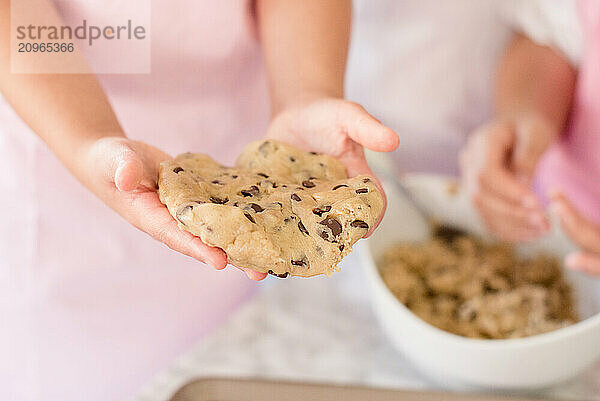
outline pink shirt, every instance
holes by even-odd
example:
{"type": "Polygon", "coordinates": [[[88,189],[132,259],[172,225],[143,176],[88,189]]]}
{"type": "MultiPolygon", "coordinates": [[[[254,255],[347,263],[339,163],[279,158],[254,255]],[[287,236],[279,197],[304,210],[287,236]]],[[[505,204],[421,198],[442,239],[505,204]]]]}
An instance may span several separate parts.
{"type": "MultiPolygon", "coordinates": [[[[77,182],[0,96],[0,234],[0,400],[17,401],[76,400],[99,401],[128,399],[160,369],[230,314],[257,287],[234,267],[220,272],[168,249],[128,224],[77,182]]],[[[152,73],[148,75],[107,75],[99,77],[127,134],[132,138],[143,140],[173,154],[188,151],[207,152],[223,162],[231,162],[246,142],[262,136],[268,120],[266,83],[249,0],[172,0],[167,2],[157,0],[152,3],[152,73]]],[[[79,10],[57,0],[62,16],[69,22],[81,21],[79,10]]],[[[80,1],[87,11],[117,5],[124,0],[80,1]]]]}
{"type": "Polygon", "coordinates": [[[575,99],[569,127],[560,142],[546,153],[539,167],[537,181],[537,185],[542,196],[547,195],[548,191],[561,190],[579,210],[590,219],[600,224],[600,3],[596,0],[580,0],[578,5],[585,39],[583,56],[581,61],[575,99]]]}

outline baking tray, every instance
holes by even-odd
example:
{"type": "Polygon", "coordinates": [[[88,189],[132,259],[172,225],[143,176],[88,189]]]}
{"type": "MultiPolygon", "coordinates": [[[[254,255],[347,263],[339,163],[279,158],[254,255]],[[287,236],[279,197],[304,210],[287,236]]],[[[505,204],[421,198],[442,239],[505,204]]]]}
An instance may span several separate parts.
{"type": "Polygon", "coordinates": [[[355,386],[346,386],[310,383],[263,380],[263,379],[202,378],[191,382],[182,387],[169,401],[517,401],[542,401],[528,398],[522,398],[475,394],[464,394],[441,392],[381,389],[355,386]]]}

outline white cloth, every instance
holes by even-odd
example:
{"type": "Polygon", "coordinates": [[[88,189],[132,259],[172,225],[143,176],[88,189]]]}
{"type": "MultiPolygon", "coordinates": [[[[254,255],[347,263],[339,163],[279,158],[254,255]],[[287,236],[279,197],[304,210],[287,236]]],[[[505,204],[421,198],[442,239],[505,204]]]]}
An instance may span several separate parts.
{"type": "Polygon", "coordinates": [[[355,4],[354,27],[347,77],[347,94],[349,98],[362,104],[373,114],[399,133],[402,143],[393,156],[400,170],[456,173],[458,153],[469,133],[491,117],[491,104],[494,76],[498,59],[514,31],[521,31],[533,35],[534,39],[556,47],[575,59],[579,40],[575,33],[567,37],[563,34],[578,27],[573,0],[546,1],[542,0],[456,0],[450,1],[428,0],[357,0],[355,4]]]}
{"type": "Polygon", "coordinates": [[[506,22],[514,28],[538,43],[549,46],[562,53],[574,65],[579,65],[583,47],[583,34],[577,12],[576,0],[526,0],[511,0],[509,6],[504,8],[506,22]]]}

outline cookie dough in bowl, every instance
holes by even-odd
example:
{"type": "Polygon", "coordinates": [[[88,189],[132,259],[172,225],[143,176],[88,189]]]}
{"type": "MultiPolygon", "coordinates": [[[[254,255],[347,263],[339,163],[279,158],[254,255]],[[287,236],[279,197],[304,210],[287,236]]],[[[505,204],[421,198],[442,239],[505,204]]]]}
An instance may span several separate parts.
{"type": "MultiPolygon", "coordinates": [[[[477,272],[482,279],[465,286],[456,283],[452,266],[447,270],[440,264],[427,279],[428,285],[436,289],[427,295],[439,300],[432,315],[434,323],[447,324],[441,318],[452,317],[455,310],[468,322],[474,325],[476,338],[453,334],[426,322],[401,301],[414,299],[418,294],[407,291],[426,283],[413,275],[409,278],[391,275],[386,285],[383,266],[379,263],[388,249],[398,243],[428,243],[432,235],[431,226],[414,206],[415,202],[439,223],[457,228],[492,245],[494,240],[484,229],[463,188],[448,189],[453,178],[426,174],[405,174],[401,179],[409,197],[391,185],[385,186],[388,203],[386,215],[376,232],[358,247],[373,304],[373,309],[390,344],[395,348],[421,372],[442,387],[462,390],[487,389],[514,391],[526,391],[555,385],[573,377],[595,363],[600,357],[600,280],[557,265],[572,288],[572,306],[578,311],[577,322],[547,332],[545,320],[539,321],[537,312],[532,315],[535,331],[531,333],[525,324],[526,336],[516,333],[514,320],[505,314],[508,308],[526,313],[529,305],[544,313],[550,308],[552,314],[556,313],[552,292],[548,293],[549,298],[530,288],[540,282],[561,292],[554,265],[542,272],[535,265],[527,265],[525,275],[517,277],[508,272],[499,274],[506,267],[501,251],[493,261],[486,257],[487,262],[498,263],[491,271],[476,260],[477,272]],[[501,298],[505,284],[499,276],[523,280],[524,290],[507,299],[501,298]],[[480,303],[457,311],[451,307],[457,297],[470,296],[481,291],[480,303]],[[395,292],[390,287],[393,279],[395,292]],[[544,298],[551,302],[547,306],[544,298]],[[407,297],[401,300],[398,295],[407,297]]],[[[561,260],[574,249],[558,225],[554,225],[548,235],[534,242],[517,246],[514,251],[519,260],[534,260],[543,253],[561,260]]],[[[458,237],[457,251],[463,249],[461,258],[470,257],[469,243],[458,237]]],[[[562,302],[568,308],[559,313],[557,323],[569,317],[569,303],[562,302]]],[[[402,260],[410,259],[411,254],[402,252],[402,260]]],[[[423,310],[427,316],[430,309],[426,305],[423,310]]],[[[445,255],[445,246],[438,250],[445,255]]],[[[451,254],[440,259],[452,259],[451,254]]],[[[466,285],[470,280],[461,280],[466,285]]]]}
{"type": "Polygon", "coordinates": [[[233,265],[284,277],[289,275],[307,277],[319,274],[332,274],[343,257],[351,252],[353,244],[365,235],[378,220],[383,208],[382,196],[372,179],[367,176],[347,177],[343,164],[331,156],[304,151],[270,139],[249,144],[238,158],[235,168],[222,166],[206,155],[187,153],[161,164],[159,174],[159,196],[181,228],[201,238],[206,244],[224,249],[233,265]]]}

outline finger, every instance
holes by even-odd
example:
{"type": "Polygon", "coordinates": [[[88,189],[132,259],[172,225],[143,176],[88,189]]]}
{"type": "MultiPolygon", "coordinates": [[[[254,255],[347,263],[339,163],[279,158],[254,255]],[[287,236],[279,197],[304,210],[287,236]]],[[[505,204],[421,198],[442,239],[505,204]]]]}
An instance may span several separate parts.
{"type": "Polygon", "coordinates": [[[228,263],[232,266],[240,270],[245,273],[248,278],[255,281],[260,281],[267,277],[267,273],[258,272],[254,270],[248,268],[236,266],[231,260],[228,260],[228,263]]]}
{"type": "Polygon", "coordinates": [[[137,188],[143,177],[144,168],[141,160],[134,155],[136,154],[132,152],[126,154],[117,167],[114,177],[115,186],[121,191],[131,191],[137,188]]]}
{"type": "Polygon", "coordinates": [[[595,225],[582,216],[562,194],[558,193],[552,196],[552,206],[560,218],[561,225],[571,239],[577,244],[586,250],[595,253],[600,253],[600,228],[595,225]]]}
{"type": "Polygon", "coordinates": [[[390,152],[396,149],[399,145],[400,141],[398,136],[392,129],[387,127],[368,113],[362,106],[355,104],[350,104],[341,115],[342,120],[347,128],[347,133],[350,138],[361,145],[371,150],[381,152],[390,152]]]}
{"type": "Polygon", "coordinates": [[[539,207],[537,199],[529,187],[523,183],[509,170],[508,161],[508,156],[511,154],[515,139],[514,133],[512,129],[509,125],[503,123],[499,123],[494,125],[484,127],[475,134],[475,139],[480,138],[480,145],[484,148],[482,152],[484,155],[480,172],[477,178],[479,187],[484,187],[489,191],[515,204],[521,204],[526,207],[534,208],[539,207]]]}
{"type": "Polygon", "coordinates": [[[536,231],[540,234],[546,231],[550,228],[549,222],[545,215],[539,210],[530,209],[519,205],[515,205],[500,198],[485,190],[482,190],[473,195],[474,203],[481,209],[486,209],[492,215],[496,216],[497,220],[501,221],[508,225],[525,228],[532,231],[536,231]]]}
{"type": "Polygon", "coordinates": [[[500,239],[504,241],[513,242],[529,242],[535,240],[540,236],[540,232],[504,219],[498,218],[498,216],[490,212],[486,209],[476,204],[479,210],[479,214],[488,230],[500,239]]]}
{"type": "Polygon", "coordinates": [[[516,128],[516,137],[512,160],[513,171],[526,182],[530,181],[534,173],[539,160],[548,147],[553,136],[551,132],[553,128],[539,120],[528,119],[521,122],[516,128]]]}
{"type": "Polygon", "coordinates": [[[348,146],[348,150],[341,154],[338,158],[346,168],[346,171],[349,177],[354,177],[358,175],[371,175],[373,174],[366,160],[364,149],[358,144],[354,142],[349,141],[350,145],[348,146]]]}
{"type": "Polygon", "coordinates": [[[265,273],[258,272],[250,269],[244,268],[240,269],[243,270],[249,279],[256,281],[260,281],[266,278],[267,274],[265,273]]]}
{"type": "Polygon", "coordinates": [[[158,196],[155,192],[148,192],[143,194],[139,194],[129,202],[129,210],[124,214],[129,214],[129,220],[137,227],[149,234],[155,239],[163,243],[172,249],[210,265],[219,270],[225,268],[227,264],[227,257],[224,251],[219,248],[209,246],[203,243],[200,238],[180,229],[177,224],[164,205],[159,201],[158,196]]]}
{"type": "Polygon", "coordinates": [[[519,226],[513,226],[499,221],[485,212],[480,212],[483,221],[489,231],[500,240],[513,243],[530,242],[538,239],[540,235],[539,232],[530,230],[519,226]]]}
{"type": "Polygon", "coordinates": [[[482,136],[483,138],[485,148],[484,152],[485,156],[485,165],[489,167],[500,167],[505,166],[508,160],[508,156],[513,148],[515,140],[515,135],[511,125],[504,123],[496,123],[482,127],[475,135],[482,136]]]}
{"type": "Polygon", "coordinates": [[[119,170],[120,179],[124,179],[125,182],[120,182],[126,186],[130,185],[131,176],[135,177],[137,168],[135,160],[137,158],[135,153],[125,138],[107,137],[99,140],[95,142],[89,151],[93,165],[95,171],[100,172],[101,179],[114,184],[119,170]]]}
{"type": "Polygon", "coordinates": [[[510,203],[531,209],[541,209],[540,204],[534,192],[526,185],[521,182],[512,174],[507,170],[503,168],[491,168],[481,172],[478,178],[478,183],[480,188],[493,194],[497,197],[501,198],[510,203]]]}
{"type": "Polygon", "coordinates": [[[576,252],[568,255],[565,259],[565,265],[570,269],[584,272],[588,274],[593,275],[600,276],[600,255],[586,252],[576,252]]]}

